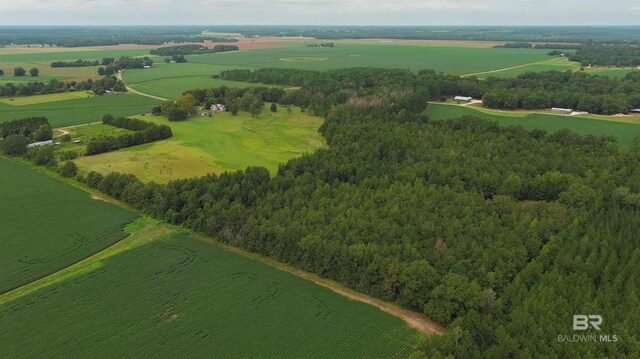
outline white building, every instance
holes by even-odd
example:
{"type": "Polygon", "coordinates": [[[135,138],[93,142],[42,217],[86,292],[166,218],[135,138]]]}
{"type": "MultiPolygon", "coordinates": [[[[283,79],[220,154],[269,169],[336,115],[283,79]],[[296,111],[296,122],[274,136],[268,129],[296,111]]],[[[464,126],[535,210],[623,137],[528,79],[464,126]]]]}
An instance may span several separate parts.
{"type": "Polygon", "coordinates": [[[557,112],[565,114],[570,114],[574,111],[571,109],[559,108],[555,107],[551,109],[553,112],[557,112]]]}
{"type": "Polygon", "coordinates": [[[225,105],[221,104],[212,104],[210,108],[211,111],[218,112],[222,112],[226,111],[226,109],[225,105]]]}
{"type": "Polygon", "coordinates": [[[472,97],[460,96],[455,96],[454,99],[456,101],[470,102],[472,99],[472,97]]]}
{"type": "Polygon", "coordinates": [[[28,144],[27,143],[27,148],[32,148],[36,147],[52,145],[53,143],[52,139],[47,141],[36,142],[28,144]]]}

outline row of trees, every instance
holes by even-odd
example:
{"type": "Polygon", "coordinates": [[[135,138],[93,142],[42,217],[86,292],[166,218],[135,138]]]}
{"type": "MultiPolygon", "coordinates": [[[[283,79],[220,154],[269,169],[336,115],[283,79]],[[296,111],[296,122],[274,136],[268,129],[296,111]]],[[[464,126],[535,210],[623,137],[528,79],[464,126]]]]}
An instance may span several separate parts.
{"type": "Polygon", "coordinates": [[[92,91],[98,95],[104,95],[106,91],[125,92],[127,87],[114,76],[107,76],[99,80],[94,81],[90,79],[78,82],[74,81],[65,82],[54,79],[47,83],[39,82],[33,82],[19,83],[16,85],[12,83],[7,83],[0,86],[0,96],[12,97],[29,96],[79,91],[92,91]]]}
{"type": "Polygon", "coordinates": [[[101,64],[101,62],[97,60],[89,60],[77,59],[79,60],[71,61],[59,61],[53,62],[51,63],[51,67],[57,68],[62,67],[80,67],[97,66],[101,64]]]}
{"type": "Polygon", "coordinates": [[[172,137],[172,131],[167,125],[158,125],[148,122],[141,124],[142,121],[134,119],[120,118],[114,119],[113,116],[107,114],[103,118],[103,123],[117,127],[127,128],[135,132],[128,133],[118,136],[100,136],[93,138],[88,142],[85,155],[93,155],[113,151],[124,148],[165,139],[172,137]]]}
{"type": "Polygon", "coordinates": [[[163,47],[156,49],[150,50],[150,54],[160,56],[167,56],[201,54],[215,53],[220,52],[235,51],[239,50],[239,47],[235,45],[215,45],[212,49],[205,46],[193,44],[185,45],[163,47]]]}

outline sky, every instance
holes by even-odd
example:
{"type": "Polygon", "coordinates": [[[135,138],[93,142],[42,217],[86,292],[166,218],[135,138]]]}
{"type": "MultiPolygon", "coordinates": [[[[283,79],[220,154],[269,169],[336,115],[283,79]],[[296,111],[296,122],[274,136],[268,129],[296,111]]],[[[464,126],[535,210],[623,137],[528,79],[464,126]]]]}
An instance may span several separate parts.
{"type": "Polygon", "coordinates": [[[0,0],[0,25],[235,25],[258,25],[265,24],[288,25],[640,25],[640,0],[391,0],[383,1],[361,0],[186,0],[0,0]]]}

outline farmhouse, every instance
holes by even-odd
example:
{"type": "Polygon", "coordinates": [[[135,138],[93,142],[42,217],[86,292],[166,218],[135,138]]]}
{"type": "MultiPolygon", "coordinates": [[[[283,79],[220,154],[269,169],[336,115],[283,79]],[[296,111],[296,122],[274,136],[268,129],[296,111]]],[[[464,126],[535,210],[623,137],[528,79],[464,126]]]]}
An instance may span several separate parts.
{"type": "Polygon", "coordinates": [[[219,112],[223,112],[227,110],[226,109],[225,105],[221,104],[212,104],[210,108],[211,111],[219,112]]]}
{"type": "Polygon", "coordinates": [[[468,102],[472,100],[472,97],[460,96],[455,96],[454,99],[455,101],[459,101],[468,102]]]}
{"type": "Polygon", "coordinates": [[[559,108],[555,107],[551,109],[553,112],[557,112],[565,114],[570,114],[574,111],[571,109],[559,108]]]}
{"type": "Polygon", "coordinates": [[[27,148],[32,148],[36,147],[52,145],[53,143],[52,139],[47,141],[36,142],[28,144],[27,143],[27,148]]]}

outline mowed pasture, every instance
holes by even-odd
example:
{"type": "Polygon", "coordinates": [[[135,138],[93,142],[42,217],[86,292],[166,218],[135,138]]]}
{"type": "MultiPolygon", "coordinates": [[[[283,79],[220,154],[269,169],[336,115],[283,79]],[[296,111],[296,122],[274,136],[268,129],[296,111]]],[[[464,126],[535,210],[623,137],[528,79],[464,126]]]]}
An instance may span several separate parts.
{"type": "Polygon", "coordinates": [[[162,101],[134,94],[110,94],[106,95],[70,100],[43,103],[21,106],[15,106],[4,103],[0,103],[0,122],[4,122],[16,119],[41,116],[48,118],[51,126],[55,128],[59,127],[83,124],[100,121],[103,115],[109,113],[115,116],[130,116],[145,113],[150,111],[152,107],[158,105],[162,101]]]}
{"type": "Polygon", "coordinates": [[[272,174],[276,173],[279,164],[290,159],[326,146],[324,139],[317,131],[323,121],[320,117],[310,116],[293,107],[290,115],[285,108],[281,107],[277,113],[268,112],[267,107],[261,115],[253,118],[249,113],[240,112],[236,117],[227,112],[215,114],[211,117],[198,117],[180,122],[169,122],[164,116],[145,116],[140,119],[170,126],[173,132],[173,138],[98,155],[82,157],[75,160],[81,172],[86,173],[93,170],[102,173],[116,172],[131,173],[144,181],[166,182],[170,180],[243,169],[249,166],[263,166],[269,169],[272,174]]]}
{"type": "Polygon", "coordinates": [[[430,104],[427,113],[431,120],[443,120],[469,116],[495,121],[500,125],[508,126],[512,125],[521,126],[529,130],[536,129],[541,129],[551,132],[567,129],[582,135],[594,135],[599,136],[606,135],[616,137],[619,145],[626,146],[632,143],[634,138],[640,135],[640,116],[624,118],[607,117],[607,118],[577,116],[568,116],[518,111],[504,111],[488,110],[465,106],[430,104]]]}
{"type": "Polygon", "coordinates": [[[110,245],[125,237],[122,227],[138,215],[104,202],[91,199],[89,194],[41,173],[4,159],[0,159],[0,176],[2,183],[0,190],[0,294],[54,272],[69,265],[110,245]]]}
{"type": "Polygon", "coordinates": [[[12,358],[77,358],[98,357],[141,358],[145,357],[276,358],[406,358],[422,336],[402,321],[370,305],[348,299],[318,285],[262,263],[179,233],[167,239],[156,240],[103,260],[68,278],[6,303],[0,306],[0,339],[3,355],[12,358]]]}

